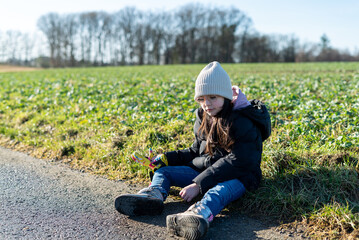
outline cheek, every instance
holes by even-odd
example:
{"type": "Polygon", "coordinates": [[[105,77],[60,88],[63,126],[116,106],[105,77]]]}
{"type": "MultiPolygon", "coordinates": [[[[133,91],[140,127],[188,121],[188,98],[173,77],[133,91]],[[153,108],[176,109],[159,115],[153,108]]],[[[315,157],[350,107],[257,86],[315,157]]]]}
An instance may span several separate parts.
{"type": "Polygon", "coordinates": [[[224,102],[217,102],[216,104],[216,108],[222,109],[224,104],[224,102]]]}

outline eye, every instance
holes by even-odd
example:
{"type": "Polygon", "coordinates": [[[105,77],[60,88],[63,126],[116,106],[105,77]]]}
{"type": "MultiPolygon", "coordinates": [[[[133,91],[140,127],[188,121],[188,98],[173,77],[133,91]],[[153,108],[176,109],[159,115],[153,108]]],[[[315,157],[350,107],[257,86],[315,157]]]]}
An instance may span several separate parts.
{"type": "Polygon", "coordinates": [[[197,102],[201,103],[205,100],[203,98],[199,98],[198,97],[197,102]]]}
{"type": "Polygon", "coordinates": [[[212,100],[214,100],[218,97],[216,96],[210,96],[211,101],[212,100]]]}

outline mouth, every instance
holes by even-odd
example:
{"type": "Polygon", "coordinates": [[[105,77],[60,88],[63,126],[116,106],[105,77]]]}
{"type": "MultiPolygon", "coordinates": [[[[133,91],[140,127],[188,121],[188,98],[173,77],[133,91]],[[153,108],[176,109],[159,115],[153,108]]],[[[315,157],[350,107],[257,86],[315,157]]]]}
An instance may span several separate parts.
{"type": "Polygon", "coordinates": [[[207,114],[213,115],[211,114],[213,114],[215,109],[206,109],[207,114]]]}

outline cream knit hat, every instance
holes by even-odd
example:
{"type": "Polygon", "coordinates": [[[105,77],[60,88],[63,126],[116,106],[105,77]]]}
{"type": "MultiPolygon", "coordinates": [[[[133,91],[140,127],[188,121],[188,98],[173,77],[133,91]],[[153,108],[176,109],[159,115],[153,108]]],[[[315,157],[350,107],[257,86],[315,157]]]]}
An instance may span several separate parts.
{"type": "Polygon", "coordinates": [[[194,99],[196,100],[198,97],[206,95],[219,95],[232,101],[232,97],[233,93],[232,90],[231,81],[228,75],[218,62],[215,61],[210,63],[205,67],[202,70],[199,74],[196,80],[195,89],[195,94],[194,99]]]}

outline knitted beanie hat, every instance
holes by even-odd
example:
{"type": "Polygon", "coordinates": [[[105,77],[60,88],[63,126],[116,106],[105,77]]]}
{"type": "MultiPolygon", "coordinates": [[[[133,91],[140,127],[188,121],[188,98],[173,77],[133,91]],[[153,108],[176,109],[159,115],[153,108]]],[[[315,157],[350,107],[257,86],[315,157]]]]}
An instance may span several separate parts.
{"type": "Polygon", "coordinates": [[[195,89],[195,94],[194,99],[196,100],[198,97],[206,95],[218,95],[228,99],[232,101],[232,97],[233,93],[232,90],[231,81],[228,75],[218,62],[215,61],[210,63],[205,67],[201,71],[196,80],[195,89]]]}

